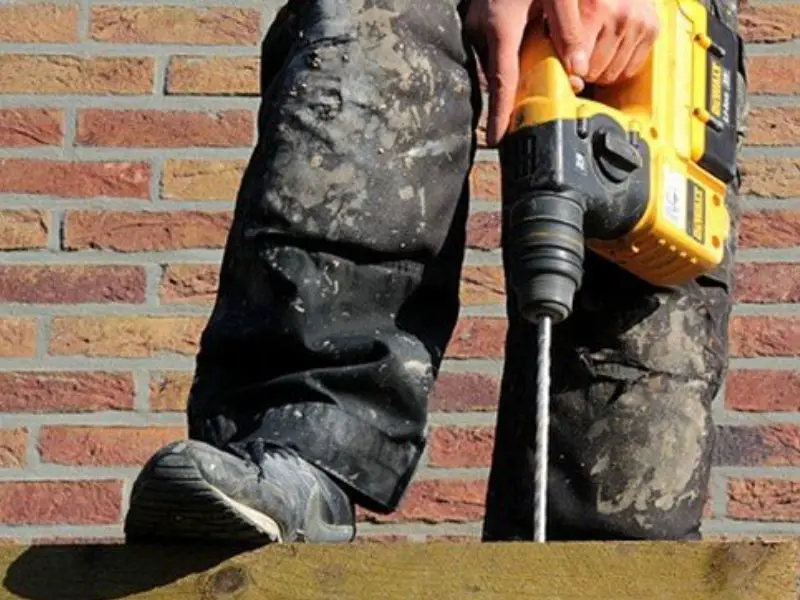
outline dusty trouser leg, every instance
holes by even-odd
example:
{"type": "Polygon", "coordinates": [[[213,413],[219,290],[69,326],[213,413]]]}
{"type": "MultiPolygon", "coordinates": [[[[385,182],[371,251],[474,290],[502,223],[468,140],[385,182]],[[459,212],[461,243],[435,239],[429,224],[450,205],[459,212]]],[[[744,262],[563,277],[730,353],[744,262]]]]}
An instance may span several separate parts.
{"type": "Polygon", "coordinates": [[[379,4],[357,0],[291,1],[265,43],[263,103],[259,119],[259,139],[242,184],[222,266],[217,302],[202,338],[188,411],[191,437],[222,447],[258,440],[290,448],[350,488],[363,504],[376,510],[393,510],[406,487],[426,442],[427,398],[457,317],[459,277],[464,245],[468,174],[474,151],[479,99],[474,68],[462,38],[461,18],[457,1],[388,0],[379,4]]]}
{"type": "MultiPolygon", "coordinates": [[[[738,181],[730,187],[728,201],[733,223],[724,264],[713,273],[678,289],[657,289],[588,252],[584,284],[575,301],[575,311],[567,321],[554,327],[547,538],[554,540],[627,539],[698,539],[707,492],[714,432],[710,406],[723,381],[727,365],[731,283],[738,218],[738,181]]],[[[509,291],[509,330],[494,457],[490,477],[484,533],[485,540],[533,539],[533,493],[536,380],[536,329],[519,318],[509,291]]],[[[744,134],[745,80],[740,77],[740,135],[744,134]]],[[[735,10],[723,6],[723,15],[735,25],[735,10]]]]}

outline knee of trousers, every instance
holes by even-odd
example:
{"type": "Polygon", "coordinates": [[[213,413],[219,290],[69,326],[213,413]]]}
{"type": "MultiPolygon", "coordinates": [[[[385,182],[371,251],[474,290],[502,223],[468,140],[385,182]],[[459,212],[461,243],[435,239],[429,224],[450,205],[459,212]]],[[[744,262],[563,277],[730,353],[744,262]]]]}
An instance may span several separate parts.
{"type": "Polygon", "coordinates": [[[576,427],[576,420],[557,415],[554,420],[551,491],[555,522],[562,521],[572,527],[609,532],[609,537],[623,539],[688,539],[697,536],[706,503],[714,442],[714,430],[711,409],[716,383],[701,379],[685,379],[664,374],[652,374],[633,381],[618,382],[612,395],[607,381],[590,389],[589,394],[597,393],[599,402],[589,402],[597,409],[596,416],[587,427],[576,427]]]}

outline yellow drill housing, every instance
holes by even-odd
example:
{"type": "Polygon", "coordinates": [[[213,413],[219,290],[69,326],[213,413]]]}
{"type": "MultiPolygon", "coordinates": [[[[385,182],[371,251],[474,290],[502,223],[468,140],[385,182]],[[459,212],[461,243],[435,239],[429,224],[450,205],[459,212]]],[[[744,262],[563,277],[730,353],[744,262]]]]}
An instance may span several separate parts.
{"type": "Polygon", "coordinates": [[[504,170],[504,194],[514,199],[534,193],[572,191],[586,197],[586,246],[646,281],[659,286],[678,285],[713,270],[722,261],[731,223],[725,200],[727,184],[735,177],[737,144],[736,91],[741,39],[698,0],[655,0],[661,23],[660,33],[646,65],[634,79],[606,87],[593,87],[577,96],[547,34],[528,35],[521,52],[521,79],[516,103],[501,160],[504,170]],[[618,203],[591,224],[593,205],[599,213],[606,198],[618,203]],[[557,136],[557,143],[546,140],[557,136]]]}

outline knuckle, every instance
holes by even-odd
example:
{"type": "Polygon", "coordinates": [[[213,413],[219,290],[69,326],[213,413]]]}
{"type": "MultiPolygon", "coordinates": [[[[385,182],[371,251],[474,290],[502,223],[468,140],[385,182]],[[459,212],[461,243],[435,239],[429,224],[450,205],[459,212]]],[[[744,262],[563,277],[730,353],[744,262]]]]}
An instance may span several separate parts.
{"type": "Polygon", "coordinates": [[[601,8],[607,20],[617,23],[623,22],[629,19],[631,11],[631,0],[599,0],[601,8]]]}
{"type": "Polygon", "coordinates": [[[629,21],[627,28],[628,36],[633,40],[646,45],[651,46],[657,38],[660,32],[660,22],[657,16],[654,12],[648,12],[636,16],[629,21]]]}
{"type": "Polygon", "coordinates": [[[568,47],[575,47],[581,44],[583,40],[582,32],[576,29],[572,28],[565,28],[561,33],[562,42],[568,47]]]}
{"type": "Polygon", "coordinates": [[[660,27],[644,27],[640,36],[643,41],[648,45],[652,46],[658,37],[660,32],[660,27]]]}
{"type": "Polygon", "coordinates": [[[639,21],[639,23],[645,35],[651,39],[658,35],[660,31],[661,25],[660,19],[655,9],[651,6],[642,12],[639,21]]]}
{"type": "Polygon", "coordinates": [[[616,4],[613,16],[617,21],[626,23],[632,21],[634,17],[634,14],[632,0],[619,0],[614,4],[616,4]]]}
{"type": "Polygon", "coordinates": [[[600,11],[602,8],[603,3],[609,0],[584,0],[581,6],[581,10],[585,15],[592,16],[600,11]]]}
{"type": "Polygon", "coordinates": [[[654,40],[660,33],[662,28],[662,24],[660,19],[657,14],[653,13],[648,22],[648,26],[651,36],[654,40]]]}
{"type": "Polygon", "coordinates": [[[616,0],[595,0],[590,3],[592,9],[596,12],[604,14],[608,14],[612,13],[615,9],[617,3],[616,0]]]}

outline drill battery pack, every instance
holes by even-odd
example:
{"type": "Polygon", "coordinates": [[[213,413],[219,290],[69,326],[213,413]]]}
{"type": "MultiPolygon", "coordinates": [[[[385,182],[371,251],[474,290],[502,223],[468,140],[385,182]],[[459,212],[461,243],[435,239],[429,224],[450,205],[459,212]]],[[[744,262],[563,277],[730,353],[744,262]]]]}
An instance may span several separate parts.
{"type": "Polygon", "coordinates": [[[726,203],[727,186],[737,174],[737,89],[742,39],[699,0],[655,0],[661,23],[660,33],[644,67],[633,79],[607,86],[591,86],[576,95],[547,34],[528,35],[520,53],[520,84],[509,130],[500,148],[505,209],[519,272],[540,260],[549,236],[562,239],[549,249],[552,260],[571,251],[582,260],[582,250],[575,247],[578,242],[646,281],[659,286],[679,285],[715,269],[722,261],[731,225],[726,203]],[[580,235],[562,235],[571,221],[579,220],[580,235]],[[556,197],[571,201],[574,208],[559,207],[556,197]]]}

